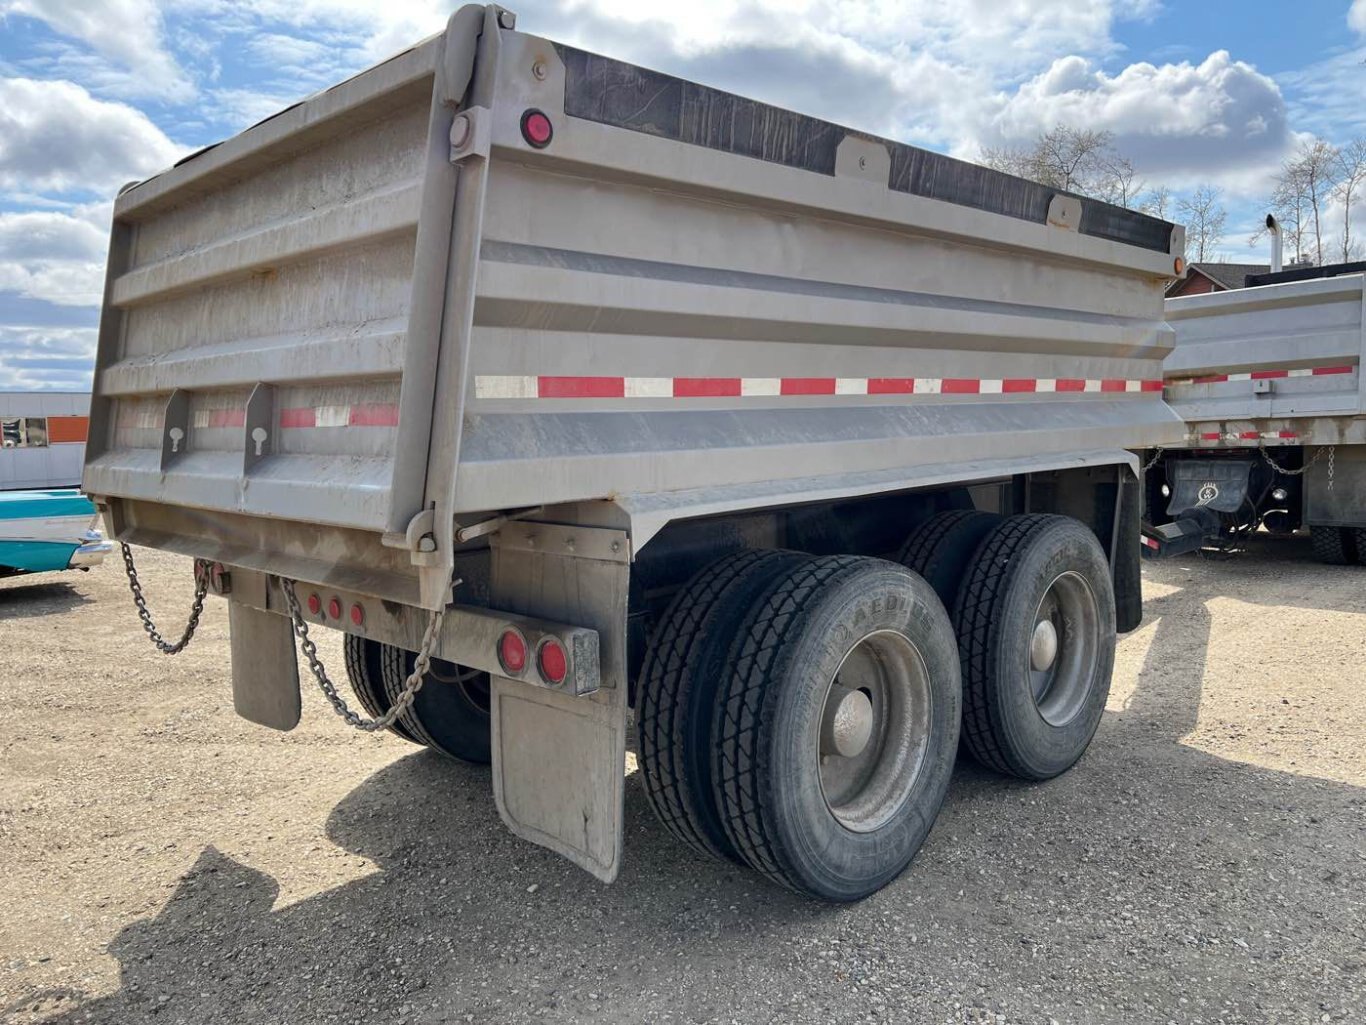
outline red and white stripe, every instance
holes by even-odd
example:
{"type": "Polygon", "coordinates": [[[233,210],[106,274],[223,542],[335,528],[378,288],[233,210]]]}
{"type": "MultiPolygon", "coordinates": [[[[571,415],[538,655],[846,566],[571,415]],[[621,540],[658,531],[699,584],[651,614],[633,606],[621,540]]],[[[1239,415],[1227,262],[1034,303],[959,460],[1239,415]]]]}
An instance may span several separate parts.
{"type": "Polygon", "coordinates": [[[1208,375],[1190,378],[1173,378],[1166,380],[1168,385],[1208,384],[1229,382],[1340,375],[1353,373],[1357,367],[1349,366],[1324,367],[1278,370],[1261,370],[1237,373],[1208,375]]]}
{"type": "Polygon", "coordinates": [[[282,429],[303,428],[373,427],[393,427],[398,425],[398,406],[394,404],[352,404],[287,407],[280,410],[279,425],[282,429]]]}
{"type": "Polygon", "coordinates": [[[1197,437],[1202,441],[1249,441],[1272,440],[1292,440],[1299,437],[1298,432],[1287,430],[1276,431],[1200,432],[1197,437]]]}
{"type": "MultiPolygon", "coordinates": [[[[398,425],[398,406],[394,404],[350,404],[289,407],[279,410],[279,427],[284,428],[393,427],[398,425]]],[[[191,424],[194,429],[228,428],[240,429],[246,425],[246,410],[240,408],[196,409],[191,416],[191,424]]],[[[117,422],[120,428],[161,430],[164,426],[163,411],[157,408],[142,407],[122,411],[117,422]]]]}
{"type": "Polygon", "coordinates": [[[220,409],[201,409],[195,411],[192,419],[193,427],[197,429],[212,428],[242,428],[245,424],[245,410],[241,408],[220,409]]]}
{"type": "Polygon", "coordinates": [[[475,397],[479,399],[606,399],[730,397],[925,395],[971,395],[1037,393],[1118,393],[1161,392],[1162,381],[1149,379],[961,378],[897,377],[818,377],[814,378],[774,377],[666,377],[477,375],[475,379],[475,397]]]}

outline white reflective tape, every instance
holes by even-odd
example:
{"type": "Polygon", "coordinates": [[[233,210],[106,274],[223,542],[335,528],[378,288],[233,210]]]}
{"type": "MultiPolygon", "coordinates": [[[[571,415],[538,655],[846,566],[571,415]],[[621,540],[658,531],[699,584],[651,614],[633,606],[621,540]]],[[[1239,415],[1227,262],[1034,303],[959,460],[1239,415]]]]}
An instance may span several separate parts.
{"type": "Polygon", "coordinates": [[[781,378],[741,378],[741,396],[776,396],[781,394],[781,378]]]}
{"type": "Polygon", "coordinates": [[[1252,378],[1251,372],[1246,373],[1231,373],[1227,375],[1227,381],[1250,381],[1252,378]]]}
{"type": "Polygon", "coordinates": [[[1125,392],[1141,392],[1142,384],[1141,380],[1131,379],[1127,379],[1125,383],[1125,392]]]}
{"type": "Polygon", "coordinates": [[[194,411],[193,422],[194,428],[199,429],[208,428],[210,423],[210,411],[206,409],[202,409],[194,411]]]}
{"type": "Polygon", "coordinates": [[[320,406],[315,408],[315,426],[320,427],[340,427],[349,425],[350,413],[350,406],[338,405],[331,405],[327,406],[320,406]]]}
{"type": "Polygon", "coordinates": [[[979,394],[1000,394],[1003,390],[1003,383],[1001,379],[981,379],[979,382],[979,394]]]}
{"type": "Polygon", "coordinates": [[[942,379],[917,377],[914,379],[913,394],[940,394],[942,390],[942,379]]]}
{"type": "Polygon", "coordinates": [[[1056,391],[1056,379],[1044,378],[1039,378],[1036,382],[1036,392],[1044,392],[1051,393],[1056,391]]]}
{"type": "Polygon", "coordinates": [[[835,378],[835,394],[864,395],[868,393],[868,378],[835,378]]]}
{"type": "Polygon", "coordinates": [[[630,398],[639,398],[660,397],[669,398],[673,397],[673,377],[625,377],[624,382],[624,396],[630,398]]]}
{"type": "Polygon", "coordinates": [[[1098,379],[1086,379],[1084,383],[1084,391],[1089,393],[1092,392],[1101,392],[1101,381],[1098,379]]]}
{"type": "Polygon", "coordinates": [[[1312,369],[1295,369],[1288,371],[1287,377],[1306,377],[1313,376],[1312,369]]]}
{"type": "Polygon", "coordinates": [[[475,397],[482,399],[521,398],[538,398],[538,378],[534,376],[521,376],[499,375],[497,376],[477,376],[475,380],[475,397]]]}

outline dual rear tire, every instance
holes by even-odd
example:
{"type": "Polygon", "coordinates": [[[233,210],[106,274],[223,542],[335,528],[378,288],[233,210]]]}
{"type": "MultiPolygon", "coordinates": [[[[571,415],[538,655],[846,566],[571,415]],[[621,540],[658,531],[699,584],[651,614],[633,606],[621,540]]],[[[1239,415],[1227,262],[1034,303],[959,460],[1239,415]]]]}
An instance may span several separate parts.
{"type": "MultiPolygon", "coordinates": [[[[426,746],[447,756],[475,764],[487,764],[491,761],[490,684],[487,674],[435,658],[412,705],[397,718],[389,731],[408,741],[426,746]]],[[[343,639],[347,674],[359,702],[372,719],[387,713],[403,689],[416,661],[414,652],[349,634],[343,639]]]]}
{"type": "Polygon", "coordinates": [[[913,535],[902,552],[921,572],[879,559],[757,551],[730,554],[708,567],[676,595],[646,653],[637,708],[639,758],[647,797],[669,831],[703,854],[736,860],[797,891],[830,901],[855,901],[877,890],[906,868],[928,833],[946,794],[959,739],[983,765],[1034,781],[1053,777],[1075,764],[1095,734],[1108,694],[1115,644],[1115,603],[1108,563],[1093,533],[1077,521],[1050,515],[1003,517],[953,512],[913,535]]]}
{"type": "Polygon", "coordinates": [[[1311,542],[1315,557],[1320,562],[1331,565],[1350,565],[1360,563],[1366,564],[1366,529],[1358,528],[1323,526],[1310,526],[1311,542]]]}
{"type": "Polygon", "coordinates": [[[676,596],[645,658],[638,715],[638,748],[647,796],[662,823],[698,851],[743,862],[787,887],[827,900],[853,901],[877,890],[903,870],[920,847],[941,805],[952,770],[959,723],[957,657],[946,613],[927,583],[896,564],[859,557],[814,557],[784,552],[742,552],[713,563],[676,596]]]}

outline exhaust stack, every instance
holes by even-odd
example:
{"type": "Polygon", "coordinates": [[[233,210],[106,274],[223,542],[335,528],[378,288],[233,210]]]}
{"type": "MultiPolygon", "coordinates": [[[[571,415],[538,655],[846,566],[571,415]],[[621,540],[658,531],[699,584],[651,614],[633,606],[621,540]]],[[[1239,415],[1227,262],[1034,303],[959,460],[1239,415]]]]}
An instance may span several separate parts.
{"type": "Polygon", "coordinates": [[[1274,215],[1269,213],[1266,217],[1265,222],[1266,227],[1271,236],[1272,242],[1271,260],[1270,269],[1273,274],[1282,271],[1283,253],[1283,239],[1280,226],[1274,215]]]}

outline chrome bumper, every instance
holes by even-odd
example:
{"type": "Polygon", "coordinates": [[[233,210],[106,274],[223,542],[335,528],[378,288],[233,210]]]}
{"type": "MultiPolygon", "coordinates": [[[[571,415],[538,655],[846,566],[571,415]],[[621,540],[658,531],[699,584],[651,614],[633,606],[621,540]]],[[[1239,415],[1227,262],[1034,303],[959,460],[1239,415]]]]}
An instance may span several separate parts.
{"type": "Polygon", "coordinates": [[[77,568],[88,569],[99,565],[103,562],[104,558],[113,548],[112,543],[104,540],[100,531],[87,531],[83,543],[72,553],[67,568],[77,568]]]}

